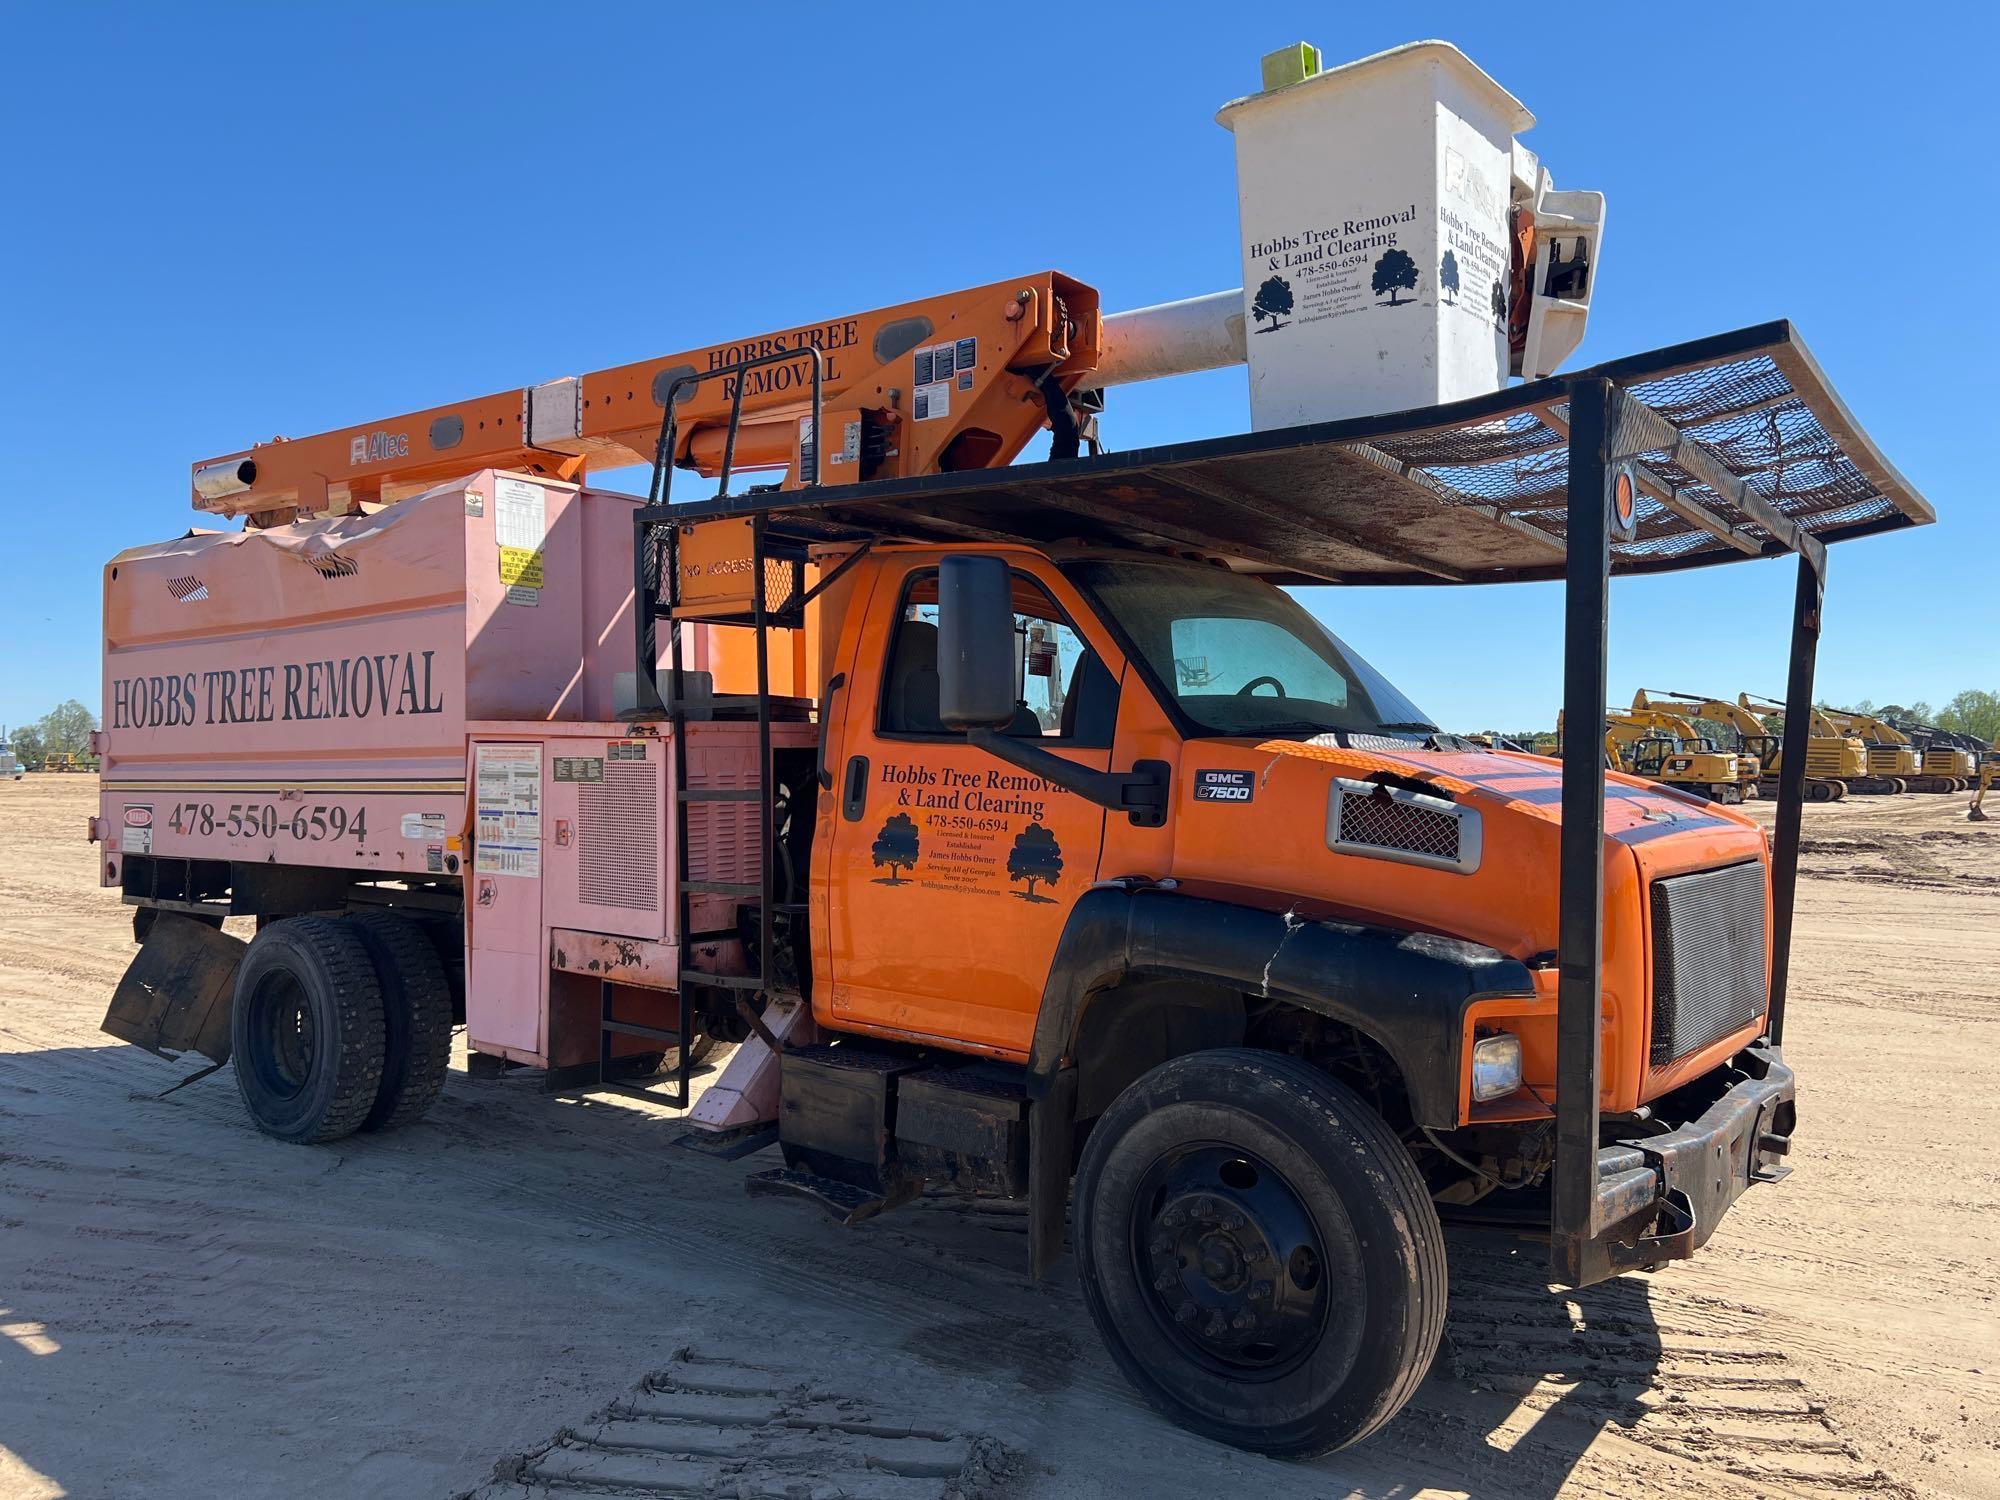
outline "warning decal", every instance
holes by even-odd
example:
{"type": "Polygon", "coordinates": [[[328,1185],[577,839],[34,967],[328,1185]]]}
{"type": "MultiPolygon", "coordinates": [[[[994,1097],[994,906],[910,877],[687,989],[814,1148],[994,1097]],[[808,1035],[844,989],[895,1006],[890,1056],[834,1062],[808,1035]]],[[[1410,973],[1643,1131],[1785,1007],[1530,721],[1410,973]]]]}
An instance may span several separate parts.
{"type": "Polygon", "coordinates": [[[544,577],[542,552],[502,546],[499,550],[499,575],[503,584],[537,590],[543,587],[544,577]]]}
{"type": "Polygon", "coordinates": [[[977,363],[977,338],[963,338],[920,348],[913,354],[913,413],[916,420],[930,420],[948,416],[950,411],[950,393],[954,384],[962,391],[972,390],[972,373],[977,363]]]}
{"type": "Polygon", "coordinates": [[[475,868],[477,872],[538,878],[541,872],[540,793],[542,748],[538,745],[477,745],[474,751],[476,830],[475,868]]]}
{"type": "Polygon", "coordinates": [[[913,412],[915,420],[922,421],[949,416],[951,384],[947,381],[918,386],[913,395],[913,412]]]}

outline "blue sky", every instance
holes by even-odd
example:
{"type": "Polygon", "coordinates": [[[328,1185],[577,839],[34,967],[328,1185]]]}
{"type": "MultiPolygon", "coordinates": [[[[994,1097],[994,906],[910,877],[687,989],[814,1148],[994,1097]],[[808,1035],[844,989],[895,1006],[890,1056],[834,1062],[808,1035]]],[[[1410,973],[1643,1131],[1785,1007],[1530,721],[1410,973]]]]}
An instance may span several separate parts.
{"type": "MultiPolygon", "coordinates": [[[[97,704],[100,564],[117,548],[185,530],[189,461],[277,434],[313,431],[1054,266],[1098,286],[1110,311],[1237,285],[1233,151],[1214,109],[1257,85],[1259,55],[1305,35],[1337,62],[1426,35],[1453,40],[1540,116],[1528,138],[1561,184],[1609,194],[1608,231],[1590,336],[1570,367],[1779,316],[1792,318],[1864,426],[1942,515],[1939,526],[1835,549],[1819,681],[1826,697],[1905,701],[2000,685],[2000,533],[1985,477],[1997,437],[1992,59],[2000,30],[1987,6],[1895,25],[1879,5],[1746,5],[1710,12],[1603,6],[1547,25],[1505,7],[1283,7],[1240,1],[1130,8],[533,6],[5,6],[13,68],[0,103],[8,231],[0,236],[0,468],[12,486],[0,563],[0,723],[20,723],[69,695],[97,704]]],[[[1559,695],[1558,590],[1313,591],[1307,601],[1430,712],[1461,729],[1551,723],[1559,695]]],[[[1610,686],[1781,692],[1790,565],[1759,563],[1616,587],[1610,686]]],[[[1114,391],[1105,434],[1115,448],[1246,429],[1245,377],[1233,371],[1114,391]]]]}

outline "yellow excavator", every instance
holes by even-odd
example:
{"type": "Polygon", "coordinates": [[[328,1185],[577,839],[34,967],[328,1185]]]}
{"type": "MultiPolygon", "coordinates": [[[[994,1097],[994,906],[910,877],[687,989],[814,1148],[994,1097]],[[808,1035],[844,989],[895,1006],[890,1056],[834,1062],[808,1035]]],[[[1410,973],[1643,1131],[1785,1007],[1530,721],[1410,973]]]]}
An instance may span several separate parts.
{"type": "Polygon", "coordinates": [[[1910,738],[1919,756],[1924,779],[1932,783],[1932,789],[1954,792],[1963,791],[1975,785],[1980,776],[1982,758],[1986,748],[1976,737],[1952,731],[1899,714],[1890,713],[1886,722],[1910,738]]]}
{"type": "Polygon", "coordinates": [[[1952,790],[1943,777],[1933,778],[1925,775],[1921,757],[1911,737],[1886,720],[1866,712],[1828,708],[1821,711],[1837,728],[1862,740],[1865,745],[1870,781],[1887,784],[1872,789],[1879,792],[1898,793],[1909,791],[1940,792],[1952,790]]]}
{"type": "MultiPolygon", "coordinates": [[[[1875,792],[1893,789],[1876,785],[1869,771],[1866,745],[1858,738],[1848,734],[1821,711],[1815,708],[1809,717],[1805,775],[1805,795],[1809,800],[1838,801],[1852,792],[1875,792]]],[[[1762,770],[1765,793],[1775,795],[1777,781],[1783,770],[1782,741],[1764,722],[1770,716],[1784,714],[1784,703],[1740,692],[1733,706],[1770,748],[1762,770]]],[[[1702,700],[1703,710],[1698,717],[1714,717],[1706,709],[1731,707],[1720,700],[1702,700]]]]}
{"type": "MultiPolygon", "coordinates": [[[[1720,801],[1738,801],[1736,757],[1705,748],[1698,736],[1691,740],[1650,723],[1649,718],[1614,709],[1606,711],[1604,742],[1606,763],[1611,769],[1652,780],[1702,798],[1720,801]]],[[[1557,716],[1558,755],[1564,728],[1561,715],[1557,716]]]]}
{"type": "MultiPolygon", "coordinates": [[[[1749,735],[1731,723],[1726,738],[1710,726],[1710,717],[1694,710],[1675,695],[1655,693],[1642,689],[1635,691],[1630,710],[1631,717],[1648,719],[1664,732],[1673,733],[1691,745],[1700,745],[1706,753],[1733,757],[1735,762],[1734,794],[1717,800],[1741,802],[1759,797],[1765,762],[1771,753],[1759,742],[1769,735],[1749,735]]],[[[1737,715],[1748,718],[1742,709],[1735,709],[1737,715]]]]}

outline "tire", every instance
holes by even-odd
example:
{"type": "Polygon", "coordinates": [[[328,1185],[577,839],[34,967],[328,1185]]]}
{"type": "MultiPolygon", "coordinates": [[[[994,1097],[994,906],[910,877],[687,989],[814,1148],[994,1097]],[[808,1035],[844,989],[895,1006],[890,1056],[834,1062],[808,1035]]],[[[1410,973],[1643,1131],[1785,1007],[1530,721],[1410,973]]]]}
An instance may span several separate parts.
{"type": "Polygon", "coordinates": [[[375,1102],[383,1070],[384,1030],[382,991],[367,951],[353,926],[337,920],[311,916],[286,919],[263,928],[251,943],[237,972],[231,1018],[232,1062],[245,1106],[260,1131],[280,1139],[305,1143],[327,1142],[346,1136],[360,1126],[375,1102]]]}
{"type": "Polygon", "coordinates": [[[345,920],[366,947],[382,991],[384,1007],[384,1064],[376,1098],[360,1128],[367,1131],[394,1129],[418,1120],[442,1093],[450,1059],[454,1019],[449,983],[435,949],[418,924],[386,910],[351,913],[345,920]]]}
{"type": "Polygon", "coordinates": [[[1149,1072],[1121,1093],[1092,1131],[1078,1169],[1073,1224],[1084,1298],[1100,1334],[1129,1381],[1170,1419],[1209,1438],[1272,1456],[1302,1459],[1361,1441],[1386,1424],[1411,1397],[1435,1356],[1444,1329],[1447,1295],[1445,1246],[1435,1209],[1412,1158],[1383,1120],[1346,1087],[1300,1059],[1248,1049],[1221,1049],[1185,1055],[1149,1072]]]}

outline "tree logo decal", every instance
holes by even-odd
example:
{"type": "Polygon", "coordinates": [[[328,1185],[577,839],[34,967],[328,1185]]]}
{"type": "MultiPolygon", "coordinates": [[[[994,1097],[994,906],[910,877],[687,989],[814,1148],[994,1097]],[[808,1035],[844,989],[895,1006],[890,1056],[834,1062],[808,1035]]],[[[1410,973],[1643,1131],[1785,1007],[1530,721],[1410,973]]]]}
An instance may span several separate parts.
{"type": "Polygon", "coordinates": [[[1387,293],[1390,306],[1405,305],[1396,295],[1399,289],[1414,291],[1418,285],[1419,271],[1413,259],[1404,249],[1392,248],[1385,251],[1373,266],[1372,291],[1378,298],[1387,293]]]}
{"type": "Polygon", "coordinates": [[[1274,274],[1260,285],[1252,304],[1253,318],[1260,323],[1267,318],[1271,320],[1270,328],[1258,327],[1255,332],[1273,331],[1286,325],[1280,320],[1294,310],[1293,294],[1288,281],[1274,274]]]}
{"type": "Polygon", "coordinates": [[[1490,303],[1496,325],[1502,331],[1506,331],[1508,323],[1508,301],[1505,289],[1497,278],[1492,284],[1490,303]]]}
{"type": "Polygon", "coordinates": [[[1439,275],[1440,285],[1446,294],[1446,302],[1454,304],[1461,285],[1458,264],[1453,250],[1447,248],[1442,258],[1439,275]]]}
{"type": "Polygon", "coordinates": [[[1027,891],[1013,893],[1028,902],[1053,904],[1053,898],[1035,894],[1036,883],[1051,885],[1059,883],[1063,865],[1062,853],[1053,832],[1039,823],[1031,822],[1017,837],[1008,857],[1007,866],[1010,881],[1026,881],[1027,891]]]}
{"type": "Polygon", "coordinates": [[[885,822],[872,846],[872,858],[875,867],[887,866],[890,870],[890,876],[876,879],[874,883],[888,885],[902,884],[899,869],[914,867],[919,855],[919,834],[916,826],[907,813],[896,813],[885,822]]]}

